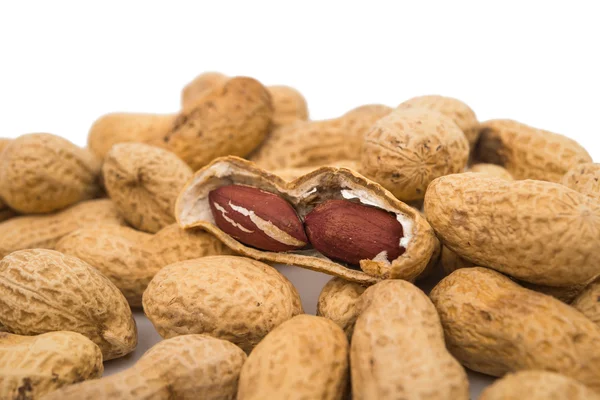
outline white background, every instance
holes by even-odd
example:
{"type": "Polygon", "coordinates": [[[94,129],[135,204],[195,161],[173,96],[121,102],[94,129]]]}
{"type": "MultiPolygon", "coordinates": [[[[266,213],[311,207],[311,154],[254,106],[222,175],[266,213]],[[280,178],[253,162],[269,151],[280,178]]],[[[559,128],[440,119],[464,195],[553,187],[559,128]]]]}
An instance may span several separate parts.
{"type": "MultiPolygon", "coordinates": [[[[198,74],[208,70],[255,77],[266,84],[285,84],[297,87],[307,98],[312,119],[335,117],[356,106],[368,103],[381,103],[394,106],[411,97],[424,94],[440,94],[456,97],[470,105],[481,119],[510,118],[567,135],[584,145],[596,161],[600,161],[599,133],[600,110],[600,26],[595,1],[407,2],[260,2],[128,2],[116,1],[90,2],[51,2],[7,1],[0,4],[0,136],[12,137],[31,132],[51,132],[85,146],[88,128],[98,116],[112,111],[177,112],[181,87],[198,74]]],[[[326,278],[295,271],[308,312],[314,312],[315,296],[326,278]]],[[[142,321],[142,342],[136,356],[156,339],[148,323],[142,321]]],[[[108,373],[133,362],[133,358],[108,365],[108,373]]]]}

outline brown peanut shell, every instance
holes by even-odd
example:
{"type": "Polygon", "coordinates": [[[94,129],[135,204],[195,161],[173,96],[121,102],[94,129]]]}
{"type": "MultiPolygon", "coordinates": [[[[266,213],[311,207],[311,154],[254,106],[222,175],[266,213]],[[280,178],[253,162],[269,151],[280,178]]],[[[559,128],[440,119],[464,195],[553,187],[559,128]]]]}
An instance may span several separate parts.
{"type": "Polygon", "coordinates": [[[344,330],[349,340],[351,339],[354,328],[354,324],[358,315],[358,310],[356,306],[362,293],[366,290],[366,287],[354,282],[347,281],[338,277],[334,277],[324,286],[319,296],[318,301],[316,315],[324,317],[333,321],[344,330]]]}
{"type": "Polygon", "coordinates": [[[539,129],[534,128],[512,120],[490,120],[481,123],[480,134],[475,151],[475,158],[480,162],[491,163],[500,165],[507,169],[515,179],[531,179],[560,182],[566,172],[578,164],[593,162],[587,151],[575,141],[562,135],[539,129]]]}
{"type": "Polygon", "coordinates": [[[230,77],[218,72],[208,71],[210,72],[205,72],[197,76],[182,89],[181,98],[181,104],[183,109],[191,107],[197,101],[202,98],[202,96],[214,89],[224,84],[230,77]]]}
{"type": "Polygon", "coordinates": [[[579,164],[568,171],[562,178],[561,183],[566,186],[581,193],[585,194],[595,199],[600,201],[600,164],[596,163],[587,163],[583,164],[579,164]]]}
{"type": "Polygon", "coordinates": [[[258,260],[293,265],[325,273],[363,284],[372,284],[383,278],[395,278],[412,280],[422,273],[429,261],[435,248],[435,236],[431,228],[417,210],[399,201],[390,193],[377,184],[348,169],[331,167],[323,167],[288,183],[264,170],[253,163],[236,157],[225,157],[213,161],[210,165],[197,172],[180,194],[176,207],[176,217],[180,226],[184,228],[200,227],[212,233],[235,252],[258,260]],[[360,271],[330,260],[311,249],[291,252],[268,252],[246,246],[226,234],[215,225],[208,201],[208,194],[212,189],[231,184],[242,184],[251,186],[280,195],[291,204],[302,219],[317,204],[326,200],[360,196],[366,201],[388,211],[393,212],[402,219],[406,251],[402,255],[391,262],[371,260],[360,260],[360,271]]]}
{"type": "Polygon", "coordinates": [[[598,326],[600,326],[600,277],[589,284],[574,300],[571,305],[582,313],[598,326]]]}
{"type": "Polygon", "coordinates": [[[472,172],[481,173],[491,177],[494,177],[510,181],[515,180],[512,176],[505,168],[494,164],[478,163],[469,167],[466,172],[472,172]]]}
{"type": "Polygon", "coordinates": [[[357,171],[358,164],[356,160],[342,160],[329,163],[327,165],[315,166],[303,167],[287,168],[277,169],[270,172],[280,177],[286,181],[291,181],[316,170],[317,169],[323,166],[329,166],[341,168],[345,168],[357,171]]]}

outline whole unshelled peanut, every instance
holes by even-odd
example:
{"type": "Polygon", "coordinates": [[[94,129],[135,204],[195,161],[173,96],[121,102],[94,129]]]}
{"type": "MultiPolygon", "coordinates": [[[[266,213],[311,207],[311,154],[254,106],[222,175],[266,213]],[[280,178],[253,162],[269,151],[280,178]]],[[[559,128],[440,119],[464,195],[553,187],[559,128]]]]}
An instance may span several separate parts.
{"type": "Polygon", "coordinates": [[[333,322],[321,317],[306,315],[298,315],[280,325],[267,335],[255,348],[242,368],[237,396],[238,400],[257,400],[269,398],[278,399],[319,399],[328,400],[343,399],[348,379],[348,342],[342,330],[333,322]]]}
{"type": "Polygon", "coordinates": [[[67,140],[54,135],[42,133],[24,135],[10,142],[3,151],[0,160],[0,196],[9,207],[22,213],[47,213],[63,209],[78,202],[96,197],[101,191],[99,184],[100,162],[89,152],[85,149],[79,148],[67,140]]]}
{"type": "Polygon", "coordinates": [[[53,214],[28,216],[17,216],[0,223],[0,258],[5,256],[14,251],[34,248],[53,249],[61,238],[80,228],[88,228],[100,225],[125,225],[125,221],[120,215],[118,210],[110,199],[99,199],[79,203],[64,210],[53,214]]]}
{"type": "Polygon", "coordinates": [[[354,282],[347,281],[338,277],[333,277],[323,288],[318,299],[317,310],[316,314],[331,320],[343,329],[350,342],[359,310],[356,306],[362,293],[366,290],[366,287],[354,282]]]}
{"type": "Polygon", "coordinates": [[[557,372],[578,380],[596,390],[600,389],[600,377],[597,373],[600,367],[600,328],[578,311],[554,298],[522,287],[496,271],[479,267],[459,269],[443,279],[432,291],[430,296],[437,309],[444,328],[446,343],[451,353],[467,367],[473,370],[495,376],[501,376],[508,372],[530,369],[539,369],[557,372]]]}
{"type": "Polygon", "coordinates": [[[99,346],[102,351],[104,360],[120,357],[134,350],[137,343],[137,330],[130,308],[122,294],[106,277],[86,263],[74,257],[50,250],[34,249],[16,251],[4,257],[0,262],[0,324],[10,332],[26,335],[32,335],[65,330],[81,333],[99,346]]]}
{"type": "Polygon", "coordinates": [[[600,200],[600,164],[596,163],[587,163],[583,164],[579,164],[568,171],[563,177],[561,181],[562,184],[572,189],[589,196],[597,200],[600,200]]]}
{"type": "Polygon", "coordinates": [[[140,143],[123,143],[113,146],[106,157],[102,168],[105,186],[109,195],[127,222],[137,229],[147,232],[154,233],[168,225],[175,222],[174,209],[176,199],[180,191],[192,175],[192,171],[188,165],[173,153],[160,148],[140,143]]]}
{"type": "Polygon", "coordinates": [[[98,346],[84,336],[78,333],[65,331],[57,331],[34,336],[23,336],[2,332],[0,334],[0,399],[38,399],[45,394],[68,385],[89,379],[99,378],[103,374],[102,354],[98,346]]]}
{"type": "Polygon", "coordinates": [[[469,399],[469,386],[465,370],[446,348],[444,340],[444,332],[435,308],[425,293],[410,283],[402,280],[385,280],[370,287],[361,295],[357,305],[359,314],[352,335],[350,356],[353,399],[445,399],[452,400],[469,399]]]}
{"type": "Polygon", "coordinates": [[[514,180],[512,176],[505,168],[498,165],[492,164],[480,163],[476,163],[468,168],[467,171],[468,172],[482,173],[483,174],[490,177],[494,177],[510,181],[514,180]]]}
{"type": "Polygon", "coordinates": [[[574,300],[571,305],[576,309],[583,313],[587,317],[597,325],[600,326],[600,277],[589,284],[574,300]]]}
{"type": "Polygon", "coordinates": [[[230,249],[212,235],[198,229],[184,230],[175,224],[171,224],[153,235],[142,232],[126,227],[111,225],[101,225],[93,228],[76,230],[60,240],[56,246],[56,250],[66,254],[74,256],[86,262],[110,279],[124,295],[131,307],[142,307],[142,294],[154,276],[162,267],[177,262],[211,255],[230,254],[230,249]]]}
{"type": "Polygon", "coordinates": [[[211,256],[171,264],[161,269],[153,278],[143,295],[144,312],[162,337],[167,338],[190,333],[204,333],[233,342],[249,353],[255,345],[275,327],[294,316],[303,312],[299,295],[290,282],[274,268],[261,262],[242,257],[228,256],[211,256]]]}
{"type": "Polygon", "coordinates": [[[560,182],[567,171],[578,164],[593,162],[587,151],[576,142],[564,136],[543,130],[534,128],[512,120],[491,120],[481,123],[480,130],[480,136],[475,151],[475,159],[481,162],[497,164],[505,167],[515,179],[534,179],[555,182],[560,182]]]}
{"type": "Polygon", "coordinates": [[[484,390],[478,400],[520,400],[525,398],[529,400],[600,400],[600,395],[576,380],[554,372],[534,370],[506,374],[502,379],[498,380],[484,390]]]}
{"type": "Polygon", "coordinates": [[[247,355],[232,343],[205,335],[184,335],[159,342],[142,356],[133,367],[114,375],[100,379],[85,382],[63,388],[46,396],[43,400],[94,400],[101,399],[124,400],[171,400],[175,399],[188,400],[196,399],[211,400],[235,400],[240,371],[247,355]]]}

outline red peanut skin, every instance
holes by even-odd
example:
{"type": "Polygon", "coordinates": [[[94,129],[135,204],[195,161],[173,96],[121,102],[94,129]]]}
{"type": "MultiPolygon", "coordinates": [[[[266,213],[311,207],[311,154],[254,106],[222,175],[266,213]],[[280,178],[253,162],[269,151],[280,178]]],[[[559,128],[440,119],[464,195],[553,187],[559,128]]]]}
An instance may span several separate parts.
{"type": "Polygon", "coordinates": [[[245,244],[259,249],[277,252],[296,250],[305,247],[308,241],[302,222],[293,208],[288,202],[278,195],[255,188],[241,185],[227,185],[214,190],[209,193],[209,202],[216,225],[226,233],[245,244]],[[270,222],[289,235],[302,242],[302,246],[295,246],[279,242],[266,234],[252,222],[250,217],[237,212],[232,208],[230,203],[254,212],[260,218],[270,222]],[[238,228],[226,220],[221,211],[217,210],[215,203],[226,210],[227,216],[251,232],[246,232],[238,228]]]}
{"type": "Polygon", "coordinates": [[[332,259],[342,261],[352,265],[360,265],[360,260],[371,259],[383,251],[387,251],[387,259],[391,261],[399,257],[406,250],[398,244],[403,235],[403,228],[399,221],[389,212],[373,207],[346,200],[330,200],[316,206],[305,218],[305,225],[308,238],[315,249],[324,255],[332,259]]]}

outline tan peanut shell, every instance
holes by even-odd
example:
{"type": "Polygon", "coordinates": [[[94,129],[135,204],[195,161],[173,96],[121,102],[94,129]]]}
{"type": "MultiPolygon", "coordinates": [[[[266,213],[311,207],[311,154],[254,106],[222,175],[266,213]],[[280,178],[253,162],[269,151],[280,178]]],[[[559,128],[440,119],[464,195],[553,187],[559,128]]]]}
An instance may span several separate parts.
{"type": "Polygon", "coordinates": [[[431,228],[417,210],[399,201],[379,185],[348,169],[329,167],[323,167],[288,183],[260,168],[251,162],[234,157],[225,157],[213,161],[210,165],[197,172],[180,194],[176,207],[176,219],[182,228],[200,227],[212,233],[235,252],[258,260],[293,265],[325,273],[363,284],[372,284],[383,278],[398,278],[412,280],[422,273],[429,261],[435,248],[435,237],[431,228]],[[212,190],[228,184],[239,184],[248,185],[280,195],[291,204],[302,218],[313,209],[314,205],[330,199],[355,198],[367,204],[373,205],[396,214],[404,228],[405,252],[394,260],[360,260],[361,271],[330,260],[311,249],[291,252],[272,252],[259,250],[244,245],[225,233],[216,226],[208,202],[208,193],[212,190]]]}
{"type": "Polygon", "coordinates": [[[53,214],[29,216],[18,216],[0,223],[0,258],[16,250],[36,248],[54,249],[60,239],[75,230],[82,228],[95,226],[101,224],[121,225],[125,224],[113,202],[108,199],[99,199],[79,203],[64,210],[53,214]]]}
{"type": "Polygon", "coordinates": [[[338,161],[332,162],[326,165],[318,166],[301,167],[287,168],[277,169],[270,172],[278,176],[286,181],[291,181],[316,170],[317,169],[323,166],[329,166],[341,168],[345,168],[353,170],[357,170],[358,164],[355,160],[342,160],[338,161]]]}
{"type": "Polygon", "coordinates": [[[34,336],[23,336],[0,332],[0,399],[34,400],[40,398],[45,394],[68,385],[89,379],[99,378],[103,374],[102,354],[98,346],[81,334],[73,332],[60,331],[34,336]]]}
{"type": "Polygon", "coordinates": [[[156,273],[164,266],[180,261],[212,255],[228,254],[232,251],[210,234],[198,229],[184,230],[175,224],[171,224],[153,235],[135,230],[131,228],[112,225],[103,225],[91,228],[77,230],[66,236],[57,244],[56,250],[76,257],[88,263],[110,279],[123,294],[131,307],[142,307],[142,294],[156,273]]]}
{"type": "Polygon", "coordinates": [[[582,313],[593,322],[600,327],[600,278],[590,283],[574,300],[571,305],[582,313]]]}
{"type": "Polygon", "coordinates": [[[587,163],[583,164],[579,164],[568,171],[562,178],[561,183],[566,186],[581,193],[585,194],[597,200],[600,200],[600,164],[596,163],[587,163]]]}
{"type": "Polygon", "coordinates": [[[340,160],[358,160],[360,156],[360,148],[363,136],[374,122],[390,113],[392,109],[382,105],[366,105],[350,111],[339,118],[319,121],[301,121],[275,129],[270,133],[268,137],[258,150],[251,155],[250,159],[266,170],[327,165],[340,160]]]}
{"type": "Polygon", "coordinates": [[[5,149],[12,140],[13,139],[4,138],[0,138],[0,153],[5,149]]]}
{"type": "Polygon", "coordinates": [[[354,324],[358,315],[358,310],[356,305],[361,295],[366,289],[366,287],[354,282],[347,281],[338,277],[334,277],[324,286],[319,296],[318,301],[316,315],[324,317],[331,320],[343,329],[350,341],[354,328],[354,324]]]}
{"type": "Polygon", "coordinates": [[[578,164],[593,162],[587,151],[575,141],[564,136],[543,130],[534,128],[512,120],[491,120],[481,123],[480,130],[480,136],[475,151],[475,158],[481,162],[497,164],[506,168],[515,179],[531,179],[560,182],[566,172],[578,164]]]}
{"type": "Polygon", "coordinates": [[[134,113],[111,113],[102,116],[96,120],[90,129],[88,135],[88,147],[98,158],[103,159],[113,146],[118,143],[131,142],[140,142],[147,143],[158,137],[171,128],[177,116],[176,114],[156,114],[134,113]]]}
{"type": "Polygon", "coordinates": [[[473,110],[468,105],[457,99],[438,95],[426,95],[412,98],[400,104],[397,108],[400,109],[421,108],[436,111],[453,120],[456,124],[463,132],[469,143],[472,149],[476,142],[479,134],[479,123],[473,110]]]}
{"type": "Polygon", "coordinates": [[[525,398],[529,400],[600,400],[600,395],[576,380],[557,373],[545,371],[533,370],[508,374],[485,389],[478,400],[521,400],[525,398]]]}
{"type": "Polygon", "coordinates": [[[228,80],[223,84],[206,93],[190,107],[183,110],[169,129],[148,143],[170,150],[182,159],[194,170],[201,168],[217,157],[231,155],[245,157],[262,143],[271,127],[273,108],[268,91],[261,83],[251,78],[243,77],[236,77],[228,80]]]}
{"type": "Polygon", "coordinates": [[[265,337],[252,352],[241,371],[237,400],[284,399],[309,399],[338,400],[343,398],[348,381],[348,341],[341,328],[331,321],[317,316],[299,315],[280,325],[265,337]]]}
{"type": "Polygon", "coordinates": [[[600,328],[578,311],[554,298],[522,287],[496,271],[479,267],[458,269],[441,281],[432,291],[430,296],[440,315],[448,348],[461,363],[472,370],[495,376],[501,376],[508,372],[530,369],[540,369],[558,372],[571,377],[595,389],[600,389],[600,328]]]}
{"type": "Polygon", "coordinates": [[[351,343],[351,363],[353,399],[445,399],[452,400],[469,399],[469,387],[466,372],[458,362],[446,349],[444,341],[444,332],[435,308],[425,293],[411,283],[400,280],[388,280],[369,287],[363,294],[357,304],[359,315],[355,325],[351,343]]]}
{"type": "Polygon", "coordinates": [[[47,213],[63,209],[78,202],[96,197],[101,191],[99,184],[100,163],[92,154],[85,149],[79,148],[67,140],[54,135],[42,133],[24,135],[10,142],[0,158],[0,196],[4,201],[11,208],[22,213],[47,213]]]}
{"type": "Polygon", "coordinates": [[[206,72],[201,74],[196,77],[183,88],[181,95],[181,103],[183,109],[188,108],[201,98],[208,92],[224,84],[229,78],[229,77],[221,73],[212,71],[210,72],[206,72]]]}
{"type": "Polygon", "coordinates": [[[472,172],[481,173],[491,177],[494,177],[510,181],[514,180],[511,174],[504,168],[498,165],[492,164],[481,163],[477,163],[468,168],[466,172],[472,172]]]}
{"type": "Polygon", "coordinates": [[[142,356],[133,367],[111,376],[70,386],[54,392],[44,398],[44,400],[95,400],[100,399],[123,400],[193,400],[197,399],[208,400],[235,400],[240,372],[247,355],[232,343],[205,335],[184,335],[159,342],[142,356]]]}
{"type": "Polygon", "coordinates": [[[173,153],[160,148],[140,143],[122,143],[114,146],[107,155],[102,168],[105,186],[109,195],[127,222],[136,229],[147,232],[154,233],[175,222],[174,212],[175,202],[179,192],[192,175],[192,171],[188,165],[173,153]]]}
{"type": "Polygon", "coordinates": [[[275,327],[303,311],[298,293],[289,281],[275,269],[263,263],[243,257],[227,256],[211,256],[175,263],[162,268],[151,281],[143,295],[144,312],[162,337],[167,338],[190,333],[203,333],[230,341],[249,353],[255,345],[275,327]]]}
{"type": "Polygon", "coordinates": [[[442,242],[451,250],[467,260],[478,265],[491,268],[528,282],[552,286],[571,286],[588,282],[600,273],[600,254],[597,250],[600,245],[600,203],[584,195],[556,183],[528,180],[511,182],[495,178],[488,178],[472,173],[445,176],[437,179],[430,185],[425,198],[425,213],[429,222],[442,242]]]}
{"type": "Polygon", "coordinates": [[[452,120],[437,112],[418,108],[398,109],[376,122],[366,134],[362,143],[361,157],[358,171],[367,177],[379,183],[402,201],[411,201],[423,199],[429,183],[438,177],[463,171],[467,163],[469,154],[469,144],[463,132],[452,120]]]}
{"type": "Polygon", "coordinates": [[[34,249],[14,252],[4,257],[0,262],[0,324],[6,327],[9,332],[25,335],[32,335],[55,331],[67,330],[80,333],[90,339],[99,346],[103,353],[104,361],[120,357],[134,350],[137,343],[137,334],[135,322],[128,304],[122,294],[104,275],[81,260],[52,250],[34,249]]]}

